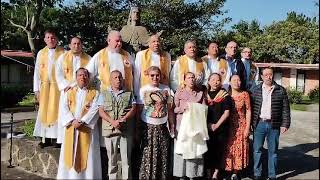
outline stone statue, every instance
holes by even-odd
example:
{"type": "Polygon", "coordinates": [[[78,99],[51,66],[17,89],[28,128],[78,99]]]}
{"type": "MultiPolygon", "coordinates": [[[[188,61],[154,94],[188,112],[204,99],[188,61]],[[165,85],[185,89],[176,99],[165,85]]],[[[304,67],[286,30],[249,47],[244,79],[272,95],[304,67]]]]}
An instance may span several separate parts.
{"type": "MultiPolygon", "coordinates": [[[[131,53],[135,54],[139,51],[145,49],[148,45],[148,41],[151,35],[145,27],[140,25],[140,9],[136,6],[132,7],[131,7],[127,23],[127,25],[123,26],[120,32],[124,43],[124,49],[125,49],[131,53]]],[[[161,30],[158,34],[159,36],[163,33],[162,32],[161,30]]]]}

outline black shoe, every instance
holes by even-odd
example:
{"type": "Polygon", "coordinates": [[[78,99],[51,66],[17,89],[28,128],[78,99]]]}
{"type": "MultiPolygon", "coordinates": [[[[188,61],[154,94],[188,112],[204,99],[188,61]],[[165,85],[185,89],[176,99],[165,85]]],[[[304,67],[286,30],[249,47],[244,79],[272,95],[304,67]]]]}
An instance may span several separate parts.
{"type": "Polygon", "coordinates": [[[47,143],[46,143],[41,142],[37,145],[42,149],[48,146],[47,143]]]}
{"type": "Polygon", "coordinates": [[[61,148],[61,144],[59,144],[55,143],[54,146],[54,148],[61,148]]]}
{"type": "Polygon", "coordinates": [[[257,180],[262,180],[261,176],[254,176],[254,178],[252,179],[257,180]]]}

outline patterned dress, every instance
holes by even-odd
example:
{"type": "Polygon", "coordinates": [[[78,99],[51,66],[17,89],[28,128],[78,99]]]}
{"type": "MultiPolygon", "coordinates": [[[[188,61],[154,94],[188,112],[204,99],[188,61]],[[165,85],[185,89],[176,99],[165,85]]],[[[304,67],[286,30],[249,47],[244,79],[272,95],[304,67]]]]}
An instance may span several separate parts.
{"type": "MultiPolygon", "coordinates": [[[[174,153],[173,158],[173,176],[179,177],[183,177],[185,176],[190,178],[199,177],[203,176],[204,168],[204,162],[203,158],[191,159],[184,159],[183,160],[182,155],[174,153]]],[[[178,89],[175,95],[174,99],[175,107],[174,111],[176,114],[176,129],[178,133],[179,131],[181,122],[184,111],[186,110],[187,104],[189,102],[204,104],[205,104],[204,95],[203,91],[198,91],[188,92],[187,90],[183,89],[178,89]]],[[[174,146],[175,146],[177,138],[174,141],[174,146]]]]}
{"type": "Polygon", "coordinates": [[[141,116],[142,123],[141,128],[142,135],[140,147],[141,152],[140,157],[138,162],[139,170],[139,179],[168,179],[170,171],[169,163],[170,157],[170,136],[168,128],[168,115],[169,111],[168,106],[172,101],[169,87],[161,84],[159,87],[152,87],[151,85],[147,85],[143,86],[140,90],[140,98],[144,98],[139,101],[143,102],[144,107],[141,116]]]}
{"type": "Polygon", "coordinates": [[[233,95],[232,98],[234,104],[230,120],[229,139],[227,145],[227,149],[225,159],[225,170],[229,171],[236,170],[241,170],[247,167],[249,162],[249,144],[248,140],[244,137],[244,133],[246,126],[246,111],[251,110],[250,103],[250,98],[247,92],[244,91],[236,95],[233,95]]]}

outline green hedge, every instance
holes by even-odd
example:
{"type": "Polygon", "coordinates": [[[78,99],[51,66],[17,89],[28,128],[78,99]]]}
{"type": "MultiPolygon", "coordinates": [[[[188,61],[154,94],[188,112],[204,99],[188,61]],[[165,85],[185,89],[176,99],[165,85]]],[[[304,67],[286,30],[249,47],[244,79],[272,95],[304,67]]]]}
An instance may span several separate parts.
{"type": "Polygon", "coordinates": [[[303,95],[303,93],[302,92],[297,90],[293,88],[288,88],[287,90],[289,101],[292,105],[292,103],[295,104],[301,103],[303,95]]]}
{"type": "Polygon", "coordinates": [[[314,89],[309,92],[308,95],[309,99],[314,101],[315,100],[319,100],[319,87],[318,87],[314,89]]]}
{"type": "Polygon", "coordinates": [[[2,85],[1,88],[1,109],[6,108],[14,107],[15,106],[30,92],[32,92],[32,88],[25,86],[21,86],[16,85],[12,86],[2,85]]]}

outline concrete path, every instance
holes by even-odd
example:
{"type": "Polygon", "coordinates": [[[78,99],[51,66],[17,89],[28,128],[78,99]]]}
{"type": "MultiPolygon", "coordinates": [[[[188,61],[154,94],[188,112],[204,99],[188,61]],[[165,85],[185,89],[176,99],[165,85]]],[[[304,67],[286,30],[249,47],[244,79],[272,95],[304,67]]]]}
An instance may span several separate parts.
{"type": "MultiPolygon", "coordinates": [[[[37,111],[32,111],[30,112],[18,112],[13,114],[13,116],[14,122],[23,121],[23,120],[32,119],[36,119],[37,113],[37,111]]],[[[6,123],[10,123],[11,121],[11,114],[9,113],[2,113],[1,111],[1,124],[6,123]]]]}

